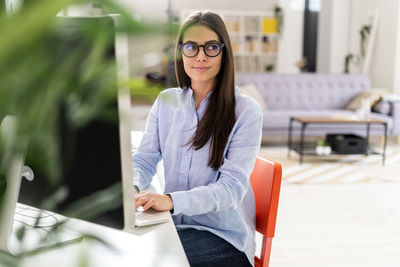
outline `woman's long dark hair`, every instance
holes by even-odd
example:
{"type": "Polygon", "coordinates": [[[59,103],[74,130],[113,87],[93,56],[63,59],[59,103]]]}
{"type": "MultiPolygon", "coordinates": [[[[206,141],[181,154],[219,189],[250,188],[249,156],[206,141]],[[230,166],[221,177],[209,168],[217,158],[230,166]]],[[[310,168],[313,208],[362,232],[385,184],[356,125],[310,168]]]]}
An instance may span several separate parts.
{"type": "Polygon", "coordinates": [[[216,170],[223,164],[223,153],[229,137],[236,120],[235,115],[235,108],[234,69],[233,54],[229,37],[226,27],[220,16],[209,11],[192,13],[185,21],[181,27],[177,38],[175,54],[175,66],[176,76],[179,87],[187,90],[191,85],[191,78],[185,73],[181,52],[178,46],[182,41],[186,30],[195,25],[200,25],[205,26],[214,31],[218,36],[221,42],[225,45],[222,52],[221,68],[217,76],[217,81],[216,86],[209,98],[208,105],[204,114],[198,125],[192,144],[196,150],[202,148],[211,138],[211,150],[208,165],[216,170]]]}

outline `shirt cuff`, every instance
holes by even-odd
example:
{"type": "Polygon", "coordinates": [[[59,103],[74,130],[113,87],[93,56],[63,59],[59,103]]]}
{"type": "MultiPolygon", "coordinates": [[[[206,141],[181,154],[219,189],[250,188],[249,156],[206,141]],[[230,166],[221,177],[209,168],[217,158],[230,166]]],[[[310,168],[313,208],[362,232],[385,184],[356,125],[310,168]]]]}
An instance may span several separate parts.
{"type": "Polygon", "coordinates": [[[188,192],[179,191],[177,192],[173,192],[168,194],[171,196],[173,203],[173,210],[172,215],[183,214],[184,214],[185,211],[189,209],[190,204],[189,203],[189,199],[187,193],[188,192]]]}

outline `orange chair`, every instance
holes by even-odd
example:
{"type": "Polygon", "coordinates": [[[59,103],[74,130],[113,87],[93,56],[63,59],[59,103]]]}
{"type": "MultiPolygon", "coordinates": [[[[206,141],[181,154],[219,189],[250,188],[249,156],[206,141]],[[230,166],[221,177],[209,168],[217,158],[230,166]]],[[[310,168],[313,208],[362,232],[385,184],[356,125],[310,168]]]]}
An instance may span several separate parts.
{"type": "Polygon", "coordinates": [[[269,266],[270,255],[272,242],[272,238],[274,237],[277,213],[282,175],[282,167],[279,163],[257,157],[255,165],[250,178],[255,197],[256,205],[256,231],[263,235],[263,239],[260,259],[255,255],[255,267],[265,267],[269,266]]]}

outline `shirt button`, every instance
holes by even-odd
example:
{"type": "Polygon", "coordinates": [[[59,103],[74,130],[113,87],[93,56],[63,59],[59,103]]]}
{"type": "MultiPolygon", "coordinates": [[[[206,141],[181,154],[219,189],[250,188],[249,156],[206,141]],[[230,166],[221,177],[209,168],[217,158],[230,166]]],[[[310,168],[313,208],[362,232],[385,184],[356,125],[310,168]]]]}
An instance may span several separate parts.
{"type": "Polygon", "coordinates": [[[186,159],[189,157],[186,155],[185,158],[186,159]]]}
{"type": "Polygon", "coordinates": [[[184,179],[184,175],[181,175],[181,178],[184,179]]]}

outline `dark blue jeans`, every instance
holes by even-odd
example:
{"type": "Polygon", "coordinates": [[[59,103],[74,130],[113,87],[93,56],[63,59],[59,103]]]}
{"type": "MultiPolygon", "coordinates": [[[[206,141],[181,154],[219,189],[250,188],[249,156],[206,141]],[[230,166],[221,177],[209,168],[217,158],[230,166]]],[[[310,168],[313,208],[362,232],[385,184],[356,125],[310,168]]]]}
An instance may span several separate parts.
{"type": "Polygon", "coordinates": [[[228,266],[231,267],[252,267],[244,252],[238,250],[228,242],[221,238],[207,231],[203,231],[192,229],[178,229],[178,234],[191,267],[215,267],[219,266],[224,267],[228,266]]]}

